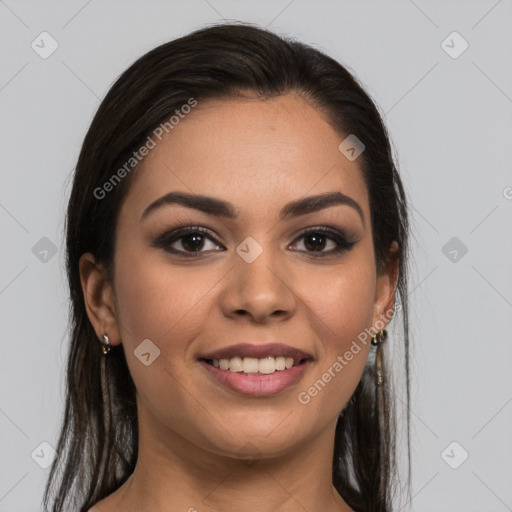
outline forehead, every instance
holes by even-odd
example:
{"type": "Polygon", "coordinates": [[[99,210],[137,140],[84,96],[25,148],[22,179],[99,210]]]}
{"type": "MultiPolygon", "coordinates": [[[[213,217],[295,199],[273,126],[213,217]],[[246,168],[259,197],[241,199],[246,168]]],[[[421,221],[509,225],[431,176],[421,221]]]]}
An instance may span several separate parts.
{"type": "Polygon", "coordinates": [[[354,198],[367,211],[367,193],[358,160],[350,161],[339,151],[338,146],[347,137],[333,128],[324,116],[298,95],[288,94],[267,100],[253,98],[212,100],[198,103],[190,113],[183,116],[159,140],[153,136],[156,144],[134,172],[133,179],[126,200],[140,213],[149,202],[172,190],[208,195],[227,199],[241,210],[255,203],[271,208],[300,197],[338,190],[354,198]]]}

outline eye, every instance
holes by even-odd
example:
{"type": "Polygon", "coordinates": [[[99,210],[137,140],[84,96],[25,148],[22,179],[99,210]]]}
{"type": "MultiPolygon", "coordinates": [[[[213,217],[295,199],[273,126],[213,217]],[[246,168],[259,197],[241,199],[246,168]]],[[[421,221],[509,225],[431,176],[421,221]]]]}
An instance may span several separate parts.
{"type": "Polygon", "coordinates": [[[224,249],[215,239],[208,230],[200,226],[188,226],[169,232],[165,233],[156,239],[152,246],[161,248],[170,253],[182,255],[188,257],[193,257],[200,253],[221,247],[224,249]],[[209,242],[210,247],[207,246],[209,242]]]}
{"type": "MultiPolygon", "coordinates": [[[[216,239],[209,230],[200,226],[187,226],[165,233],[157,238],[152,245],[169,253],[187,257],[196,257],[203,253],[218,249],[227,250],[216,239]]],[[[294,251],[305,252],[314,258],[333,256],[351,249],[356,242],[348,242],[343,234],[335,229],[323,226],[318,226],[304,231],[296,240],[304,239],[301,243],[288,246],[294,251]],[[305,249],[296,249],[296,245],[302,245],[305,249]]]]}
{"type": "Polygon", "coordinates": [[[310,228],[302,233],[296,240],[305,239],[302,243],[297,245],[302,245],[305,249],[300,252],[319,253],[310,255],[315,258],[332,256],[351,249],[354,246],[355,242],[348,242],[343,234],[334,229],[323,226],[310,228]],[[327,248],[328,250],[323,250],[327,248]]]}

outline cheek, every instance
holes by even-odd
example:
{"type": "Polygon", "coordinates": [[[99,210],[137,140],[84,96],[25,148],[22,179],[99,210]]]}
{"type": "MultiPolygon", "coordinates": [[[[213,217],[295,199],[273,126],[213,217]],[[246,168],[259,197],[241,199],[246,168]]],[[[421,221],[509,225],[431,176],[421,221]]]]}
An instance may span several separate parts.
{"type": "Polygon", "coordinates": [[[139,260],[132,259],[128,264],[120,260],[119,271],[116,275],[116,287],[119,308],[118,319],[122,327],[122,338],[125,345],[133,346],[148,338],[158,345],[162,345],[165,340],[173,339],[173,350],[178,351],[187,347],[180,347],[179,339],[186,339],[200,326],[201,308],[217,280],[212,275],[199,270],[185,269],[177,267],[171,270],[170,265],[162,261],[154,262],[147,258],[139,260]]]}
{"type": "MultiPolygon", "coordinates": [[[[156,395],[163,401],[162,390],[175,389],[173,399],[185,421],[186,414],[193,414],[193,407],[186,395],[182,396],[173,376],[184,381],[189,377],[183,363],[189,360],[193,340],[206,335],[209,328],[221,329],[223,325],[214,323],[219,313],[219,290],[225,289],[226,281],[222,281],[226,268],[173,266],[162,257],[126,248],[116,259],[116,290],[118,309],[117,314],[128,365],[139,392],[145,396],[145,402],[154,406],[155,413],[166,409],[166,404],[153,401],[156,395]],[[150,339],[160,350],[160,361],[154,366],[146,367],[134,356],[134,351],[144,339],[150,339]]],[[[284,270],[290,288],[297,296],[295,317],[290,320],[304,328],[301,344],[315,346],[318,358],[317,367],[310,382],[303,381],[296,393],[310,393],[311,404],[305,410],[300,400],[294,404],[309,417],[324,421],[326,414],[334,418],[349,400],[359,382],[370,349],[369,340],[366,345],[359,343],[359,349],[353,345],[362,331],[371,325],[375,287],[375,275],[371,259],[363,259],[359,253],[348,259],[346,264],[309,266],[307,270],[291,265],[284,270]]],[[[232,281],[228,286],[237,286],[232,281]]]]}
{"type": "MultiPolygon", "coordinates": [[[[213,293],[219,277],[197,269],[178,267],[173,268],[161,258],[157,260],[150,257],[140,258],[133,257],[127,258],[119,257],[116,272],[117,317],[121,332],[121,337],[130,373],[140,394],[144,395],[146,404],[153,404],[155,410],[173,405],[165,402],[169,396],[163,397],[162,390],[179,390],[180,386],[173,377],[186,375],[186,369],[182,363],[190,358],[191,342],[204,330],[208,315],[206,310],[209,300],[209,293],[213,293]],[[148,346],[151,359],[154,353],[159,355],[155,362],[145,366],[137,356],[143,352],[138,346],[148,346]],[[140,345],[146,339],[150,339],[152,344],[140,345]],[[154,397],[159,397],[156,403],[154,397]]],[[[173,400],[177,400],[176,394],[171,393],[173,400]]],[[[180,405],[185,411],[185,402],[180,405]]]]}
{"type": "Polygon", "coordinates": [[[322,351],[319,358],[314,381],[303,383],[300,390],[303,394],[299,398],[300,403],[309,403],[309,408],[319,414],[323,411],[331,410],[335,414],[344,407],[354,392],[361,378],[371,348],[370,339],[366,331],[371,326],[375,291],[375,275],[371,260],[355,265],[347,265],[331,271],[308,276],[301,286],[315,290],[315,294],[310,294],[306,303],[311,327],[318,339],[318,346],[322,351]]]}
{"type": "Polygon", "coordinates": [[[321,331],[330,341],[329,346],[333,345],[340,349],[355,336],[371,325],[372,320],[376,285],[375,271],[371,260],[354,259],[352,263],[322,270],[322,269],[304,275],[301,286],[301,295],[307,298],[308,308],[318,320],[319,325],[323,327],[321,331]]]}

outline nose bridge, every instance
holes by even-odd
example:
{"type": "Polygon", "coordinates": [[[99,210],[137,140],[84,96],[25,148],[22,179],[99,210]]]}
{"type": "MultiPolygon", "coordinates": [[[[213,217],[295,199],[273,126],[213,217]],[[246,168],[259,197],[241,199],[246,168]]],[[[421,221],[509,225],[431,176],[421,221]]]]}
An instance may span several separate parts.
{"type": "Polygon", "coordinates": [[[262,235],[259,242],[254,237],[247,237],[237,246],[230,286],[232,292],[228,295],[232,298],[227,305],[229,314],[244,312],[261,321],[277,312],[281,315],[287,316],[292,313],[295,307],[295,298],[293,293],[286,282],[286,275],[280,275],[286,272],[276,249],[272,247],[268,237],[264,241],[262,235]]]}

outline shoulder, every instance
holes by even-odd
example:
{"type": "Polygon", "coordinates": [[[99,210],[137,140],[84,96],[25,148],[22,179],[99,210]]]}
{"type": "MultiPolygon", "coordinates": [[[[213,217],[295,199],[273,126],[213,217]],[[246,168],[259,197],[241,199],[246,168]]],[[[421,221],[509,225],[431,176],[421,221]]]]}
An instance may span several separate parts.
{"type": "Polygon", "coordinates": [[[123,487],[122,485],[121,487],[109,495],[101,499],[86,511],[89,512],[123,512],[127,508],[120,503],[120,499],[123,495],[119,493],[123,487]]]}
{"type": "Polygon", "coordinates": [[[98,502],[93,506],[86,511],[88,512],[116,512],[119,510],[116,506],[112,501],[113,500],[109,497],[105,497],[107,498],[104,498],[98,502]]]}

